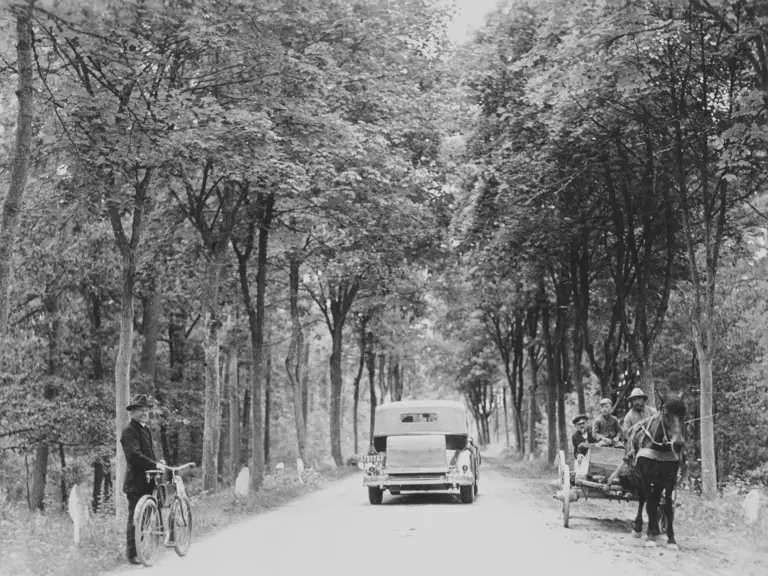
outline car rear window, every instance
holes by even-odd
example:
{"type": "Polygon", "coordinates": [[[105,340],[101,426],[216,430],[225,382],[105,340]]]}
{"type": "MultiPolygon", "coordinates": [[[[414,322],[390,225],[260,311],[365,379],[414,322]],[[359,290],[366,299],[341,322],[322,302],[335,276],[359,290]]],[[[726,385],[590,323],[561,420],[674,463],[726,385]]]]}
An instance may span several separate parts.
{"type": "Polygon", "coordinates": [[[409,423],[432,422],[437,422],[438,418],[436,413],[402,413],[400,422],[405,423],[409,423]]]}

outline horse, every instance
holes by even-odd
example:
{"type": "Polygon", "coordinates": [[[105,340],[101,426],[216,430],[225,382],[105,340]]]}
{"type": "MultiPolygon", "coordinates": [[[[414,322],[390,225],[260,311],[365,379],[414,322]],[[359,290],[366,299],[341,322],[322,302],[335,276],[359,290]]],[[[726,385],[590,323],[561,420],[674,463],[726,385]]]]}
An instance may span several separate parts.
{"type": "MultiPolygon", "coordinates": [[[[638,512],[633,525],[632,537],[640,538],[643,527],[643,508],[647,501],[648,529],[645,547],[656,546],[656,540],[661,534],[659,526],[659,505],[663,491],[665,497],[663,511],[667,521],[666,531],[668,548],[678,550],[674,535],[674,507],[673,494],[677,483],[685,446],[684,431],[686,408],[684,403],[680,397],[670,396],[655,415],[636,424],[627,433],[627,441],[625,445],[625,463],[619,468],[626,471],[626,481],[637,491],[639,498],[638,512]]],[[[618,476],[618,468],[611,478],[618,476]]]]}

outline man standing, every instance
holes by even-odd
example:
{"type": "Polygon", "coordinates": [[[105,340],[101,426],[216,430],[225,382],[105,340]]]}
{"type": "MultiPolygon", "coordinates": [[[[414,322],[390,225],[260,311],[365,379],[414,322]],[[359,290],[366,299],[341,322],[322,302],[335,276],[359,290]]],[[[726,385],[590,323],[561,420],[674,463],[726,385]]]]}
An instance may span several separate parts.
{"type": "Polygon", "coordinates": [[[131,415],[131,420],[122,433],[121,440],[127,463],[123,489],[128,499],[128,517],[126,537],[127,543],[127,559],[132,564],[140,564],[136,557],[135,530],[133,517],[136,506],[140,498],[144,495],[151,494],[154,487],[154,481],[147,482],[145,472],[156,469],[165,470],[166,466],[156,460],[151,432],[147,424],[152,405],[146,395],[141,394],[134,397],[133,401],[127,408],[131,415]]]}
{"type": "Polygon", "coordinates": [[[632,390],[631,394],[627,399],[632,406],[625,416],[623,424],[623,434],[627,437],[628,430],[637,423],[656,414],[655,408],[645,405],[648,397],[638,386],[632,390]]]}
{"type": "Polygon", "coordinates": [[[587,454],[589,446],[586,444],[593,444],[594,440],[593,436],[587,424],[588,419],[586,415],[580,414],[572,420],[573,424],[577,426],[577,430],[572,436],[572,442],[574,450],[574,456],[577,462],[580,463],[584,456],[587,454]]]}
{"type": "Polygon", "coordinates": [[[601,415],[593,421],[592,428],[592,435],[597,443],[596,446],[611,446],[619,448],[623,448],[622,440],[623,436],[620,422],[616,417],[612,415],[612,404],[611,400],[607,398],[603,398],[599,404],[601,415]]]}

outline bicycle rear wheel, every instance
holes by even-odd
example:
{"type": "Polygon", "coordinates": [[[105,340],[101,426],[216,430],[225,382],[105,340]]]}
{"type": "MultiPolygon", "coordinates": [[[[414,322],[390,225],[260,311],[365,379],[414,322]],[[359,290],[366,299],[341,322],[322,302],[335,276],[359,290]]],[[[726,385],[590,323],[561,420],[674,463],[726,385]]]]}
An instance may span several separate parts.
{"type": "Polygon", "coordinates": [[[193,525],[190,500],[185,496],[176,496],[172,504],[169,519],[169,525],[171,532],[171,538],[174,544],[174,549],[179,556],[185,556],[190,548],[193,525]]]}
{"type": "Polygon", "coordinates": [[[137,557],[141,563],[146,566],[150,566],[154,563],[161,545],[163,534],[159,510],[155,501],[151,496],[144,496],[138,503],[134,514],[135,534],[137,557]]]}

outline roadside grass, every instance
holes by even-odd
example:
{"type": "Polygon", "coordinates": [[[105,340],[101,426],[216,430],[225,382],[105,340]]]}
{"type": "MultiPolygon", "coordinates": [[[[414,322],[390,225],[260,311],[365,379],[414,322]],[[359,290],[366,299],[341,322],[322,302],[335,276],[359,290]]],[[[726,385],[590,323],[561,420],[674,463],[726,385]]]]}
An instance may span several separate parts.
{"type": "MultiPolygon", "coordinates": [[[[73,524],[67,513],[60,510],[49,510],[43,513],[29,513],[24,502],[17,505],[0,504],[0,574],[6,576],[95,576],[125,564],[125,525],[117,526],[113,514],[98,514],[93,517],[90,529],[83,537],[79,547],[73,543],[73,524]]],[[[347,466],[324,471],[306,470],[302,475],[303,483],[299,482],[295,473],[287,470],[283,474],[267,476],[262,488],[257,494],[236,498],[230,485],[215,493],[202,493],[199,489],[199,480],[193,479],[186,485],[192,506],[194,525],[193,541],[214,533],[232,524],[272,509],[278,508],[296,499],[325,487],[330,483],[358,472],[357,468],[347,466]]]]}
{"type": "MultiPolygon", "coordinates": [[[[768,553],[768,507],[763,505],[757,523],[750,525],[745,524],[742,515],[742,506],[747,489],[742,482],[726,484],[715,502],[708,502],[698,494],[682,487],[678,489],[677,506],[675,510],[675,533],[696,534],[701,537],[716,539],[725,537],[762,553],[768,553]]],[[[555,489],[552,485],[556,478],[556,469],[545,460],[537,459],[531,461],[518,458],[507,451],[498,458],[487,458],[489,462],[511,477],[525,480],[532,494],[550,503],[555,489]]]]}

